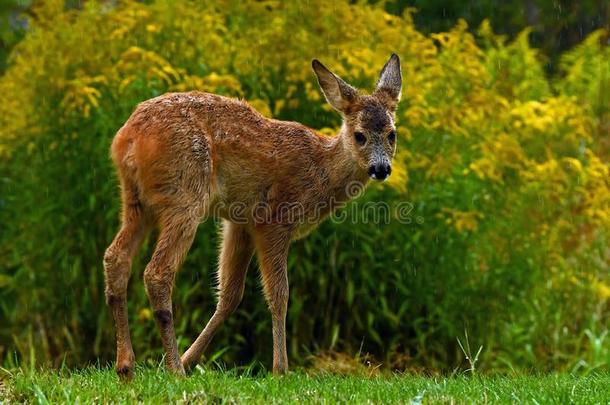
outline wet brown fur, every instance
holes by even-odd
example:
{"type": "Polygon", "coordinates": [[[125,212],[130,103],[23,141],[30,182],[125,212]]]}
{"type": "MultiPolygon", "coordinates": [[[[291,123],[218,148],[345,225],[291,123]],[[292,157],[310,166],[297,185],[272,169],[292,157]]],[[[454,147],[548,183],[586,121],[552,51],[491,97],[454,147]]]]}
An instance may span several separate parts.
{"type": "MultiPolygon", "coordinates": [[[[394,110],[399,96],[391,86],[383,86],[383,72],[375,94],[363,97],[344,87],[337,94],[330,71],[314,63],[314,68],[326,97],[344,116],[344,125],[337,137],[325,137],[296,122],[285,122],[265,118],[245,102],[203,92],[171,93],[141,103],[115,137],[111,149],[112,159],[117,168],[121,187],[122,209],[121,228],[104,256],[107,301],[115,320],[117,344],[117,373],[128,380],[133,376],[135,358],[131,344],[128,325],[126,293],[132,259],[143,239],[154,226],[160,230],[155,250],[144,272],[144,282],[162,338],[167,368],[180,374],[197,361],[219,327],[241,302],[247,268],[255,252],[260,265],[264,294],[272,315],[273,343],[273,372],[282,374],[287,368],[285,321],[288,301],[287,254],[290,242],[308,232],[342,202],[352,197],[347,187],[352,181],[364,185],[369,180],[367,149],[354,144],[353,133],[358,130],[380,138],[393,129],[394,110]],[[199,223],[210,215],[223,218],[222,243],[219,259],[217,309],[200,335],[181,358],[178,353],[173,323],[171,297],[175,275],[192,242],[199,223]],[[286,204],[300,204],[300,217],[287,217],[278,211],[286,204]],[[254,214],[258,205],[266,208],[268,214],[263,221],[254,214]],[[239,202],[241,220],[236,220],[232,207],[239,202]]],[[[393,70],[399,69],[398,58],[393,56],[388,63],[393,70]]],[[[391,159],[395,149],[384,142],[391,159]]]]}

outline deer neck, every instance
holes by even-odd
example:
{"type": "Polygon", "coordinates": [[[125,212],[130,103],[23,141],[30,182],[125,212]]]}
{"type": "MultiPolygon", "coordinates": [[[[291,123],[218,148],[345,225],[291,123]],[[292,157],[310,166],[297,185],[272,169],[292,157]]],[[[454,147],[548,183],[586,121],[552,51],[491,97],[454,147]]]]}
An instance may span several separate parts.
{"type": "Polygon", "coordinates": [[[369,176],[360,168],[354,158],[350,147],[347,143],[345,132],[347,131],[344,125],[338,135],[330,139],[330,143],[327,151],[328,155],[324,162],[328,162],[326,168],[329,175],[329,193],[331,198],[338,202],[344,202],[360,195],[366,186],[369,180],[369,176]]]}

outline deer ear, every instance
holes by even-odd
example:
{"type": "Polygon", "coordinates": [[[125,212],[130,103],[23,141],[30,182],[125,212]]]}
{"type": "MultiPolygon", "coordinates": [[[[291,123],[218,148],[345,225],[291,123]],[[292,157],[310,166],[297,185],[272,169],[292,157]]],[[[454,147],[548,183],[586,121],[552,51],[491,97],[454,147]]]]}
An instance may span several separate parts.
{"type": "Polygon", "coordinates": [[[402,78],[399,58],[396,54],[392,54],[390,58],[383,68],[375,90],[373,95],[380,99],[388,108],[394,110],[401,97],[402,78]]]}
{"type": "Polygon", "coordinates": [[[328,103],[341,113],[346,113],[350,105],[355,101],[358,96],[358,91],[329,70],[321,63],[316,58],[312,62],[312,67],[316,75],[320,87],[328,103]]]}

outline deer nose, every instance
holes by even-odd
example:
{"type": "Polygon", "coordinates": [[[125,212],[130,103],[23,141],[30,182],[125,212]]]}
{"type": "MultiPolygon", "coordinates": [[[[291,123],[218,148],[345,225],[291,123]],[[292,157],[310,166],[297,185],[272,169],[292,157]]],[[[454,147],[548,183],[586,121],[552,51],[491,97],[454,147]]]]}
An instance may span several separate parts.
{"type": "Polygon", "coordinates": [[[391,173],[391,166],[386,163],[377,163],[369,167],[368,173],[370,177],[376,180],[385,180],[391,173]]]}

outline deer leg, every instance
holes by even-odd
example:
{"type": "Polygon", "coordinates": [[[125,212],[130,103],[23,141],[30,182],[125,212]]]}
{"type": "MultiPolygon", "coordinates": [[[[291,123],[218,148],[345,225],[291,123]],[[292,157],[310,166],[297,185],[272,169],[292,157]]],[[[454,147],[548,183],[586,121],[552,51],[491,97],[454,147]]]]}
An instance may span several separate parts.
{"type": "Polygon", "coordinates": [[[253,252],[253,247],[251,238],[245,226],[236,224],[225,220],[223,224],[222,237],[222,245],[219,259],[218,278],[218,301],[216,310],[199,336],[182,357],[182,364],[186,367],[193,365],[197,362],[215,334],[224,321],[235,311],[241,301],[243,296],[246,274],[253,252]]]}
{"type": "Polygon", "coordinates": [[[286,318],[289,295],[289,290],[287,272],[287,257],[290,238],[289,233],[282,229],[273,228],[271,229],[258,229],[253,236],[261,271],[264,294],[270,310],[272,319],[273,349],[273,374],[284,374],[288,368],[288,364],[286,344],[286,318]]]}
{"type": "Polygon", "coordinates": [[[149,228],[136,194],[124,188],[123,197],[123,203],[122,226],[111,244],[107,249],[104,256],[105,284],[105,295],[114,319],[116,333],[117,349],[116,371],[121,378],[128,379],[133,378],[135,358],[130,338],[126,297],[132,259],[140,245],[149,228]]]}
{"type": "Polygon", "coordinates": [[[174,213],[170,215],[162,215],[160,222],[160,232],[156,247],[151,259],[144,272],[144,280],[147,294],[154,310],[153,314],[160,332],[165,354],[166,365],[170,371],[183,375],[184,371],[178,352],[173,320],[172,304],[171,297],[176,273],[182,260],[191,246],[198,224],[198,220],[190,218],[186,219],[183,215],[174,213]]]}

